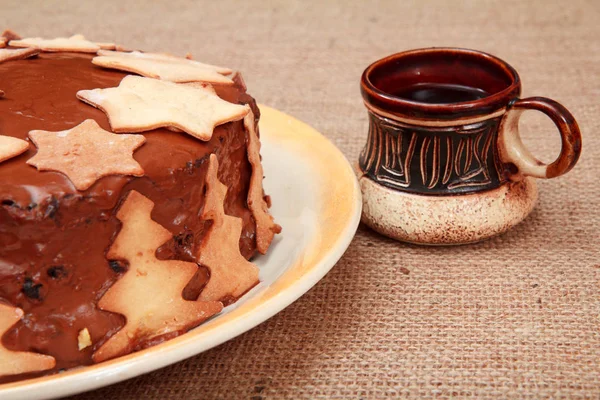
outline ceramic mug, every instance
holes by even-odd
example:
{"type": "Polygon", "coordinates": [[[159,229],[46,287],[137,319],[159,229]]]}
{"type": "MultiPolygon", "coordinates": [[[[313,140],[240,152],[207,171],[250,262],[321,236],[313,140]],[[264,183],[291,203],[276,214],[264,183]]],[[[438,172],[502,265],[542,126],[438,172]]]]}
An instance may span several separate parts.
{"type": "Polygon", "coordinates": [[[474,242],[503,232],[523,220],[532,210],[537,200],[537,189],[533,178],[554,178],[567,172],[576,164],[581,152],[581,135],[575,119],[567,109],[553,100],[541,97],[520,99],[521,81],[515,69],[497,57],[478,51],[454,48],[429,48],[398,53],[377,61],[366,68],[361,79],[361,92],[368,111],[370,127],[367,142],[359,158],[358,169],[364,203],[363,221],[379,232],[400,240],[425,244],[454,244],[474,242]],[[522,142],[519,135],[518,120],[525,110],[542,111],[556,124],[562,140],[561,154],[550,164],[545,164],[535,158],[522,142]]]}

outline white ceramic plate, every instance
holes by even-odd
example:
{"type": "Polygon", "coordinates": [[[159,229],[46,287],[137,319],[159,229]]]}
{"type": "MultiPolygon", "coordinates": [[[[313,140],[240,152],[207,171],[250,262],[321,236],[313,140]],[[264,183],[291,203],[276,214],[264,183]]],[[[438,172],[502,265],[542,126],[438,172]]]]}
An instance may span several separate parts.
{"type": "Polygon", "coordinates": [[[336,263],[350,244],[359,223],[361,211],[360,190],[351,166],[338,149],[319,133],[307,125],[272,108],[261,106],[261,119],[260,126],[263,162],[266,178],[264,182],[265,190],[272,198],[272,213],[283,228],[282,234],[276,237],[267,255],[256,258],[260,271],[261,283],[237,302],[203,325],[179,337],[148,349],[93,366],[73,369],[64,373],[4,385],[0,385],[0,398],[4,400],[13,399],[54,398],[91,390],[131,378],[185,359],[218,345],[258,325],[286,307],[314,286],[336,263]]]}

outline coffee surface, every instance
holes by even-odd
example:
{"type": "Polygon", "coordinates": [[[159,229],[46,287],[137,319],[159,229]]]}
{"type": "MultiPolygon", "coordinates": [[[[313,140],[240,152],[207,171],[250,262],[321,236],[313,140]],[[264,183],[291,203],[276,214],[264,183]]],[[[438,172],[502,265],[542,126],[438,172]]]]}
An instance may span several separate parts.
{"type": "Polygon", "coordinates": [[[482,89],[463,85],[442,83],[418,83],[412,85],[400,88],[392,93],[395,96],[408,100],[422,103],[435,104],[448,104],[472,101],[482,99],[490,94],[482,89]]]}

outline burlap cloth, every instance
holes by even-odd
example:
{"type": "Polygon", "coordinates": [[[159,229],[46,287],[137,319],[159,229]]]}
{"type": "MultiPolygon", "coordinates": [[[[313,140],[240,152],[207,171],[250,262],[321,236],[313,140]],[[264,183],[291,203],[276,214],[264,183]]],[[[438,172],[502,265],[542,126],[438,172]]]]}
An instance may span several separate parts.
{"type": "MultiPolygon", "coordinates": [[[[161,4],[142,1],[46,1],[26,2],[1,0],[0,23],[28,35],[52,36],[81,32],[94,39],[122,43],[135,48],[193,54],[197,59],[241,69],[252,94],[259,100],[307,122],[331,139],[351,161],[356,159],[366,137],[367,119],[358,88],[360,73],[370,62],[395,51],[430,46],[458,46],[486,50],[508,61],[521,73],[525,95],[542,95],[559,100],[575,114],[583,131],[583,156],[574,170],[562,178],[539,182],[541,199],[537,208],[525,222],[507,234],[476,245],[447,248],[426,248],[391,241],[362,226],[344,257],[318,285],[290,307],[253,330],[210,351],[164,369],[76,398],[97,399],[325,398],[440,397],[503,398],[600,398],[600,186],[600,1],[389,1],[265,2],[207,1],[200,3],[170,0],[161,4]]],[[[559,137],[549,121],[528,115],[523,126],[526,141],[542,159],[550,160],[558,153],[559,137]]]]}

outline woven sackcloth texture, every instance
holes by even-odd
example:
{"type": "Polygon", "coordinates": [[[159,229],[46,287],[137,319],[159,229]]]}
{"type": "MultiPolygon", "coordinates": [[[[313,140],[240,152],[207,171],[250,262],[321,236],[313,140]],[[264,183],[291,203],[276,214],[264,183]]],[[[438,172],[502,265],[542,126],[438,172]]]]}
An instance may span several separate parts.
{"type": "MultiPolygon", "coordinates": [[[[27,35],[51,37],[79,33],[98,41],[115,41],[134,48],[183,54],[190,51],[196,59],[242,70],[251,94],[261,101],[307,122],[333,141],[354,162],[366,139],[367,117],[359,92],[359,75],[370,62],[399,50],[435,46],[457,46],[484,50],[505,59],[521,73],[525,96],[538,95],[557,99],[575,114],[583,131],[583,154],[577,167],[564,177],[539,182],[540,202],[530,218],[508,233],[482,243],[457,247],[431,248],[397,243],[361,226],[346,254],[325,278],[297,302],[253,330],[214,349],[167,368],[75,398],[80,399],[175,399],[382,398],[386,397],[437,398],[600,398],[600,1],[482,1],[202,1],[23,1],[1,0],[0,24],[27,35]]],[[[522,125],[526,143],[546,162],[557,156],[560,140],[551,122],[530,112],[522,125]]]]}

